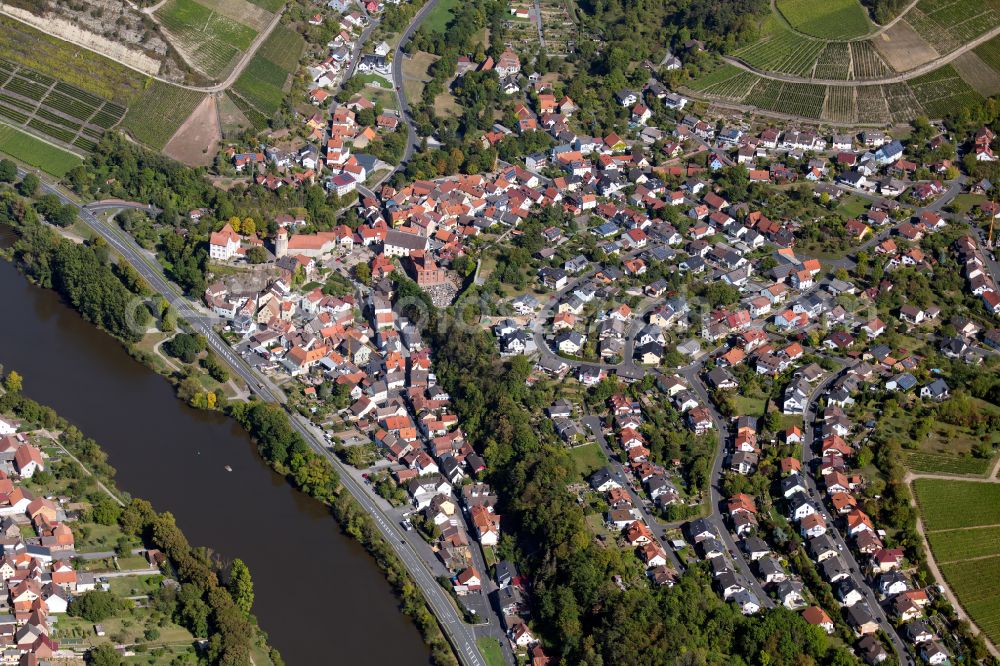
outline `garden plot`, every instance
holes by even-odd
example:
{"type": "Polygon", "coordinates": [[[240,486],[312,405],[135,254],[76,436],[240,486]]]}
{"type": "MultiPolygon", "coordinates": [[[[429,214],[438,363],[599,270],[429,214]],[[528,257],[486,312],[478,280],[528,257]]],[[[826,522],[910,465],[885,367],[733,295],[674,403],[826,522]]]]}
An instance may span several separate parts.
{"type": "Polygon", "coordinates": [[[539,5],[542,32],[545,42],[546,51],[551,55],[571,53],[575,48],[577,29],[568,11],[565,0],[542,0],[539,5]]]}

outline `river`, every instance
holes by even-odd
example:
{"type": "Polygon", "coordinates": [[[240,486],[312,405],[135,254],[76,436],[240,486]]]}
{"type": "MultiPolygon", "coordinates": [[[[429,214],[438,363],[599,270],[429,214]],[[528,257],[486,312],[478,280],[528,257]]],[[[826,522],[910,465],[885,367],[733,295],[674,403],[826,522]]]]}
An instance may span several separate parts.
{"type": "Polygon", "coordinates": [[[192,545],[207,546],[224,558],[241,557],[249,566],[255,584],[255,614],[288,664],[346,663],[410,665],[428,665],[430,655],[415,627],[400,611],[390,587],[370,557],[352,538],[343,535],[325,507],[293,489],[260,460],[247,434],[229,418],[192,409],[176,399],[170,383],[128,356],[117,341],[83,320],[53,292],[31,285],[10,263],[0,260],[0,289],[7,309],[0,331],[0,363],[23,374],[25,394],[56,410],[106,449],[120,488],[150,501],[158,511],[171,511],[192,545]]]}

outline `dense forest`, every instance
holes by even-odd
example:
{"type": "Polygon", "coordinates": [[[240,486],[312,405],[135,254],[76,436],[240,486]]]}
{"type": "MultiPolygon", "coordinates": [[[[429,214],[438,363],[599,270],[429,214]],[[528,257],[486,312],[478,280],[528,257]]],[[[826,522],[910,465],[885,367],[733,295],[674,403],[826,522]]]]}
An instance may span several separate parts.
{"type": "Polygon", "coordinates": [[[853,664],[857,661],[845,649],[832,646],[821,630],[805,623],[798,614],[780,608],[758,617],[744,617],[734,606],[722,602],[710,587],[707,573],[697,565],[672,588],[653,588],[645,580],[632,553],[598,545],[585,523],[583,510],[566,486],[575,479],[575,469],[564,446],[541,433],[532,423],[532,415],[540,410],[540,397],[524,384],[531,364],[521,356],[501,365],[488,334],[441,322],[431,335],[436,351],[436,373],[454,400],[466,434],[487,457],[491,483],[502,498],[498,511],[505,519],[505,535],[501,543],[501,555],[513,558],[533,583],[535,623],[548,649],[568,663],[585,665],[726,664],[853,664]],[[624,591],[611,580],[618,575],[626,582],[624,591]]]}

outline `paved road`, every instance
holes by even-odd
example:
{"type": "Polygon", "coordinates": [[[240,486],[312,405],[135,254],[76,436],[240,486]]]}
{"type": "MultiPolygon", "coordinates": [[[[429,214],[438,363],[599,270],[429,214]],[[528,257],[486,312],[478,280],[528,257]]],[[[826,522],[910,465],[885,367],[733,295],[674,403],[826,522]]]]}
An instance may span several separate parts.
{"type": "Polygon", "coordinates": [[[836,527],[835,518],[828,512],[823,491],[818,488],[812,468],[814,461],[818,458],[817,451],[821,445],[822,416],[817,409],[817,402],[837,377],[838,373],[832,373],[816,386],[809,398],[804,417],[807,427],[803,443],[803,475],[808,494],[817,499],[816,505],[828,527],[827,534],[831,536],[840,551],[842,557],[850,572],[850,578],[857,589],[863,592],[867,605],[892,644],[899,665],[911,662],[903,642],[875,596],[873,589],[874,580],[868,581],[863,574],[861,569],[848,544],[836,527]]]}
{"type": "Polygon", "coordinates": [[[582,418],[581,422],[592,431],[598,444],[609,460],[609,466],[616,476],[617,480],[628,494],[634,507],[639,511],[644,521],[656,537],[671,563],[672,568],[679,574],[683,573],[685,568],[669,544],[665,534],[667,530],[678,525],[664,523],[652,514],[646,506],[643,498],[635,490],[632,485],[634,478],[619,460],[617,455],[610,447],[603,431],[602,420],[598,415],[589,415],[582,418]]]}
{"type": "Polygon", "coordinates": [[[412,116],[403,84],[402,63],[405,56],[402,49],[411,39],[422,21],[438,2],[438,0],[428,0],[416,14],[401,36],[394,53],[393,60],[392,77],[399,108],[401,119],[405,122],[407,129],[407,143],[402,157],[399,164],[392,173],[388,174],[382,179],[383,181],[395,173],[403,170],[415,151],[420,145],[416,129],[416,124],[412,116]]]}
{"type": "MultiPolygon", "coordinates": [[[[289,417],[292,425],[316,453],[328,459],[338,471],[343,485],[370,516],[381,534],[407,568],[452,644],[461,663],[467,666],[485,666],[486,662],[479,651],[473,629],[464,623],[449,596],[440,586],[424,561],[406,541],[404,530],[377,505],[366,490],[325,446],[321,432],[296,413],[289,417]]],[[[209,346],[251,390],[268,402],[285,403],[285,395],[237,355],[211,328],[219,319],[196,309],[165,276],[160,266],[125,233],[101,221],[96,212],[109,209],[110,203],[79,208],[79,217],[141,274],[152,290],[160,294],[168,302],[178,318],[186,320],[191,328],[205,336],[209,346]]],[[[64,192],[43,180],[41,188],[46,192],[54,194],[65,204],[79,205],[64,192]]],[[[130,207],[142,208],[137,204],[130,207]]]]}
{"type": "MultiPolygon", "coordinates": [[[[697,396],[698,400],[710,411],[718,436],[717,450],[714,459],[709,490],[709,501],[712,511],[707,519],[715,528],[730,554],[736,568],[747,581],[760,602],[762,608],[773,608],[776,604],[766,593],[751,568],[745,557],[725,523],[722,511],[723,495],[721,489],[722,476],[725,472],[725,462],[729,437],[728,420],[719,413],[710,399],[706,388],[699,376],[701,363],[686,366],[681,373],[697,396]]],[[[702,362],[709,357],[705,355],[702,362]]]]}

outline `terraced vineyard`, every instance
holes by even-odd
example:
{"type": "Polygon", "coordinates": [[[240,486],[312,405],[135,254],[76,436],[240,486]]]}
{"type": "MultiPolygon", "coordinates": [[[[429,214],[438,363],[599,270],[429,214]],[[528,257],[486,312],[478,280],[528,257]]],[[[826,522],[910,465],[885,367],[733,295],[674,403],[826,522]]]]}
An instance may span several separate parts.
{"type": "Polygon", "coordinates": [[[865,10],[857,0],[825,0],[821,2],[814,0],[778,0],[776,4],[779,11],[795,29],[806,34],[825,39],[850,39],[865,35],[874,27],[869,19],[865,10]]]}
{"type": "Polygon", "coordinates": [[[702,91],[704,94],[716,96],[730,100],[742,101],[762,78],[750,72],[739,70],[735,76],[710,86],[702,91]]]}
{"type": "Polygon", "coordinates": [[[852,79],[870,79],[887,76],[892,71],[875,49],[870,40],[850,42],[850,46],[852,61],[852,79]]]}
{"type": "Polygon", "coordinates": [[[915,97],[930,118],[936,118],[943,117],[957,109],[976,104],[982,101],[983,97],[964,81],[951,65],[947,65],[925,75],[909,80],[908,83],[915,97]]]}
{"type": "Polygon", "coordinates": [[[817,57],[826,46],[825,42],[794,33],[782,25],[777,17],[771,16],[764,23],[761,40],[743,49],[736,51],[734,55],[752,66],[761,70],[779,72],[802,76],[811,76],[817,57]]]}
{"type": "Polygon", "coordinates": [[[1000,24],[1000,14],[995,0],[921,0],[905,17],[906,22],[925,40],[940,53],[951,51],[972,40],[1000,24]]]}
{"type": "Polygon", "coordinates": [[[239,97],[244,105],[252,107],[256,112],[256,118],[247,116],[258,127],[266,126],[266,121],[276,113],[281,105],[289,77],[296,69],[305,46],[303,38],[297,32],[279,25],[271,34],[234,84],[234,102],[239,97]],[[263,125],[258,123],[263,119],[263,125]]]}
{"type": "Polygon", "coordinates": [[[855,91],[857,116],[858,120],[878,124],[888,124],[891,120],[891,116],[887,102],[881,86],[873,85],[871,86],[856,86],[855,91]]]}
{"type": "Polygon", "coordinates": [[[1000,72],[1000,37],[996,37],[975,48],[974,51],[983,61],[993,69],[1000,72]]]}
{"type": "Polygon", "coordinates": [[[0,120],[10,125],[21,127],[46,138],[80,150],[88,151],[93,150],[105,131],[117,124],[125,113],[125,108],[111,101],[92,94],[42,73],[18,65],[10,61],[0,60],[0,120]]]}
{"type": "Polygon", "coordinates": [[[829,42],[818,56],[813,76],[820,79],[838,79],[846,80],[850,77],[851,65],[851,47],[846,42],[829,42]]]}
{"type": "Polygon", "coordinates": [[[188,58],[191,64],[210,77],[221,77],[235,62],[242,52],[250,46],[257,34],[254,28],[216,12],[194,0],[170,0],[156,12],[156,17],[171,36],[175,44],[188,58]]]}
{"type": "Polygon", "coordinates": [[[688,85],[691,90],[700,91],[705,90],[739,75],[746,70],[727,63],[722,65],[714,70],[703,74],[699,77],[691,81],[688,85]]]}
{"type": "Polygon", "coordinates": [[[135,139],[153,148],[162,149],[180,126],[205,96],[203,93],[176,87],[155,80],[147,93],[128,109],[122,124],[135,139]]]}
{"type": "Polygon", "coordinates": [[[995,643],[1000,642],[1000,588],[991,582],[1000,579],[1000,484],[924,478],[915,480],[913,486],[931,550],[946,581],[966,611],[983,632],[995,643]]]}
{"type": "Polygon", "coordinates": [[[881,85],[893,122],[905,122],[924,113],[924,109],[919,103],[913,91],[906,82],[881,85]]]}
{"type": "Polygon", "coordinates": [[[854,88],[845,86],[829,86],[821,118],[832,122],[847,123],[856,122],[857,116],[854,88]]]}
{"type": "Polygon", "coordinates": [[[934,473],[942,473],[960,475],[985,475],[990,468],[990,461],[985,459],[977,458],[970,456],[959,456],[948,454],[941,454],[919,451],[907,452],[905,464],[909,468],[917,472],[934,473]]]}

